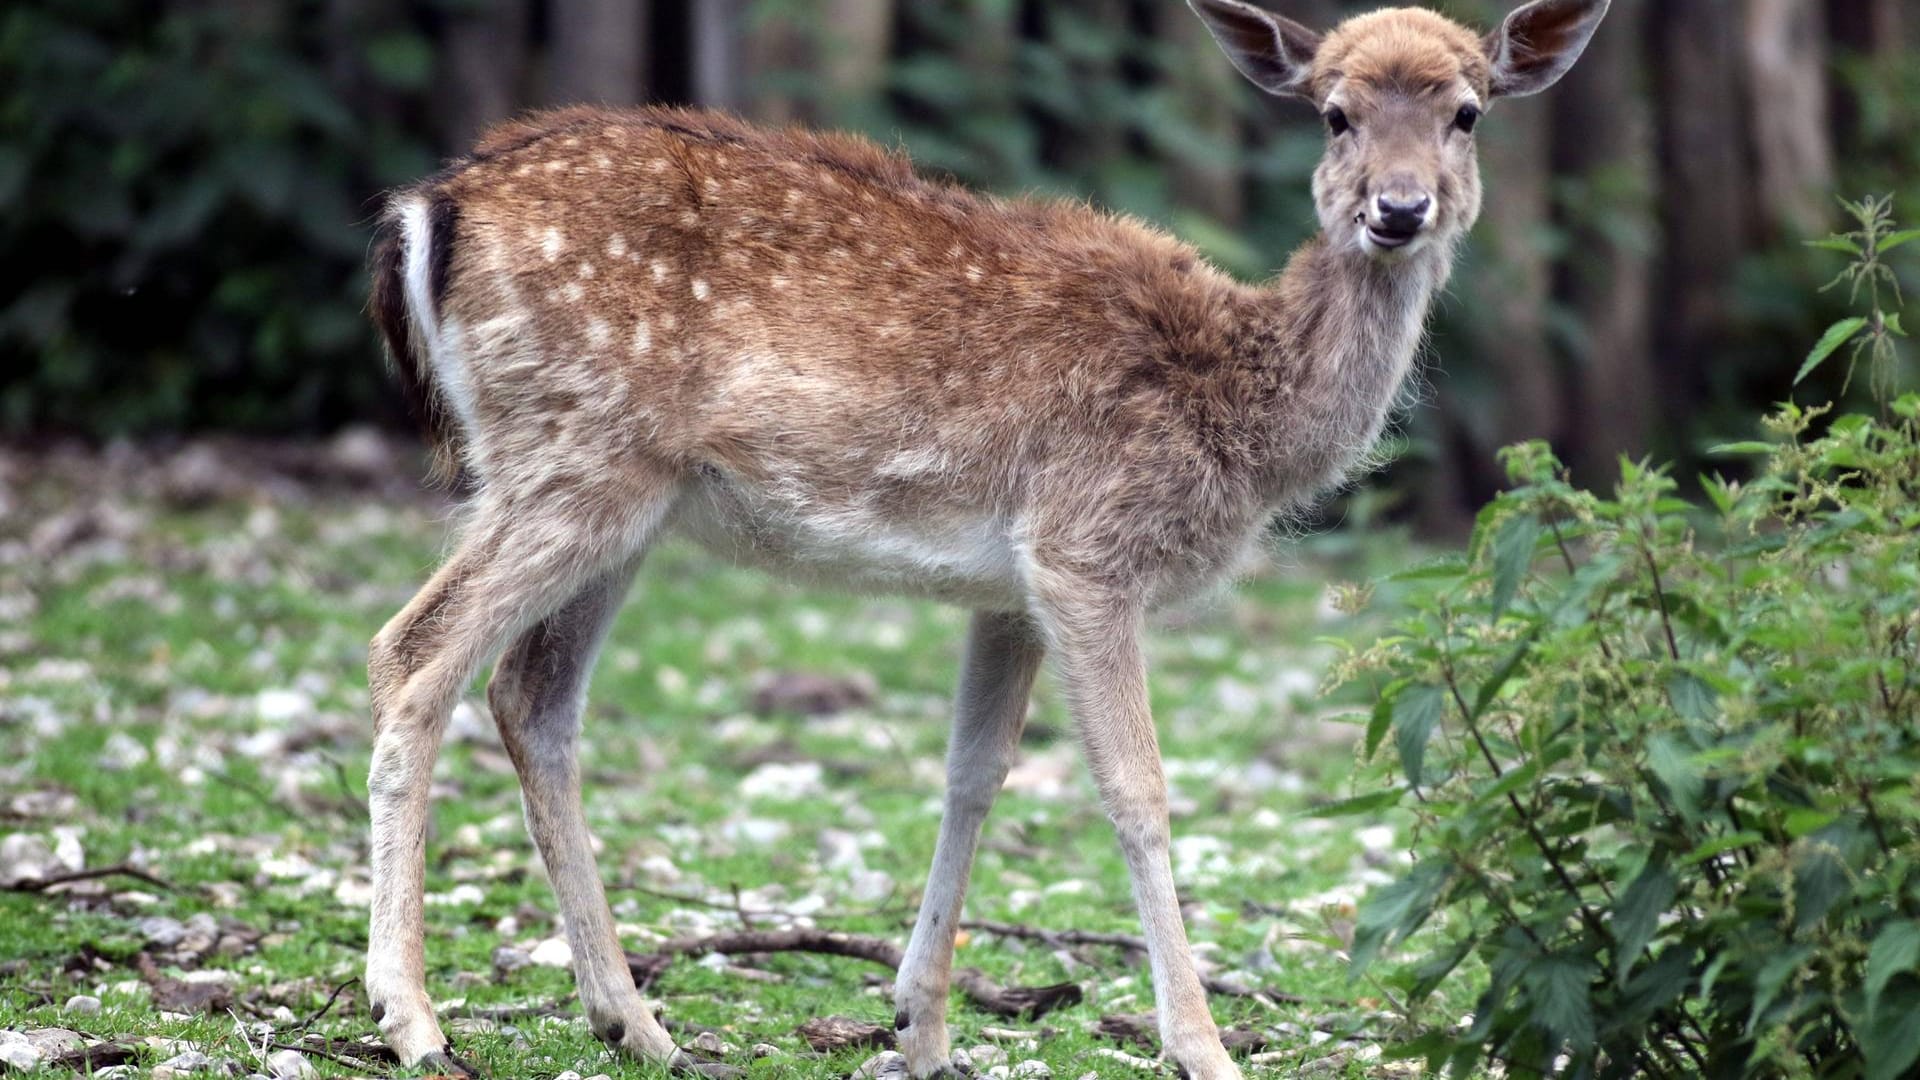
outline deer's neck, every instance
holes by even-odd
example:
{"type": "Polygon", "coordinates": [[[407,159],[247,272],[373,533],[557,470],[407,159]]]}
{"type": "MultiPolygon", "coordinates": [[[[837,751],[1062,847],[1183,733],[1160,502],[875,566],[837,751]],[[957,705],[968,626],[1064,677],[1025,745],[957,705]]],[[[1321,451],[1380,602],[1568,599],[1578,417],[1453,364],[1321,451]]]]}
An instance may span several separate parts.
{"type": "Polygon", "coordinates": [[[1431,245],[1406,260],[1387,265],[1350,249],[1336,250],[1322,235],[1298,250],[1280,277],[1259,292],[1243,327],[1243,344],[1272,375],[1275,391],[1267,426],[1270,443],[1265,490],[1270,503],[1297,504],[1343,482],[1373,448],[1412,368],[1432,300],[1445,283],[1454,253],[1442,245],[1431,245]]]}

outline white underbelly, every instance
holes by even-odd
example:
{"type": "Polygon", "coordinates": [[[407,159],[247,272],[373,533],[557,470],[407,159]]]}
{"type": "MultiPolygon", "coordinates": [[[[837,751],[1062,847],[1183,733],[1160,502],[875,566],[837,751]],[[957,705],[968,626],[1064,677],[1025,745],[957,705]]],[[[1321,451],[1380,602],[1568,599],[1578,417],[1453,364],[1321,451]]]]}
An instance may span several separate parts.
{"type": "Polygon", "coordinates": [[[670,528],[711,552],[734,563],[761,568],[786,578],[858,592],[932,597],[978,608],[1013,610],[1026,607],[1026,595],[1009,520],[994,515],[947,512],[915,518],[881,514],[856,504],[825,507],[809,499],[746,491],[725,482],[705,482],[686,494],[677,508],[670,528]]]}

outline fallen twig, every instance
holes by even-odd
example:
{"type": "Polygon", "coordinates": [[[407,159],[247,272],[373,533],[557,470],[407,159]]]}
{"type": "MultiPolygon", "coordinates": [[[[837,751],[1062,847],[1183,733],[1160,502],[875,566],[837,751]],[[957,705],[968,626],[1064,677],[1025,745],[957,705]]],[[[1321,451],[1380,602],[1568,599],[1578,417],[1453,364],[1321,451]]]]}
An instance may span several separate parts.
{"type": "Polygon", "coordinates": [[[304,1031],[324,1016],[332,1007],[343,991],[361,982],[358,977],[352,977],[335,988],[323,1004],[318,1009],[298,1023],[293,1030],[304,1031]]]}
{"type": "MultiPolygon", "coordinates": [[[[1147,950],[1145,939],[1137,935],[1069,929],[1057,931],[1031,926],[986,920],[963,920],[962,928],[1008,937],[1038,941],[1057,948],[1080,945],[1105,945],[1145,954],[1147,950]]],[[[1337,999],[1325,998],[1310,998],[1281,991],[1248,988],[1207,975],[1202,977],[1203,988],[1211,995],[1254,999],[1270,1005],[1283,1004],[1310,1004],[1327,1005],[1348,1004],[1337,999]]]]}
{"type": "Polygon", "coordinates": [[[372,1064],[399,1065],[399,1059],[387,1046],[332,1039],[310,1033],[297,1043],[273,1042],[267,1045],[272,1049],[288,1049],[316,1055],[357,1070],[363,1069],[372,1064]]]}
{"type": "Polygon", "coordinates": [[[114,876],[126,876],[167,891],[179,891],[179,887],[151,873],[124,863],[60,873],[41,878],[18,881],[6,886],[9,891],[32,893],[42,892],[59,885],[114,876]]]}
{"type": "Polygon", "coordinates": [[[89,1075],[107,1067],[126,1064],[134,1060],[138,1051],[137,1044],[108,1041],[75,1049],[49,1058],[40,1064],[40,1068],[57,1073],[70,1073],[76,1075],[89,1075]]]}
{"type": "MultiPolygon", "coordinates": [[[[711,953],[737,955],[750,953],[805,952],[862,959],[897,971],[905,957],[902,950],[891,942],[875,937],[808,928],[798,928],[776,931],[756,931],[669,940],[650,954],[628,954],[629,967],[638,986],[651,984],[675,957],[711,953]]],[[[1071,982],[1041,987],[1002,987],[977,969],[968,968],[953,972],[953,982],[979,1009],[1004,1017],[1037,1017],[1060,1007],[1078,1003],[1083,996],[1079,986],[1071,982]]]]}

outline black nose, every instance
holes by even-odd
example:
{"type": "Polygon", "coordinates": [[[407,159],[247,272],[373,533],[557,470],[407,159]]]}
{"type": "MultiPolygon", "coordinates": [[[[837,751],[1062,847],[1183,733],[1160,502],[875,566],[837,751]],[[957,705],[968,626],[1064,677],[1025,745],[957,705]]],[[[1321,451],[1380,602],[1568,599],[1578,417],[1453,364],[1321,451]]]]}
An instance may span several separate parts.
{"type": "Polygon", "coordinates": [[[1422,195],[1416,199],[1401,199],[1382,194],[1377,201],[1380,231],[1392,234],[1409,235],[1418,231],[1425,223],[1432,201],[1430,197],[1422,195]]]}

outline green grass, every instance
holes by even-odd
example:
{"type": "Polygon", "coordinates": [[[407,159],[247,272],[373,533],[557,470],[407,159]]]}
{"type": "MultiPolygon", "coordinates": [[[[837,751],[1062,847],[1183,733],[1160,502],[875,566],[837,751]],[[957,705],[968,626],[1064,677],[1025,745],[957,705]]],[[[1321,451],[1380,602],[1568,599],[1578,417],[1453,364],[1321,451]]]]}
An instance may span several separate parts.
{"type": "MultiPolygon", "coordinates": [[[[173,507],[159,499],[105,492],[104,536],[45,553],[27,541],[39,523],[85,503],[53,482],[26,486],[0,529],[0,794],[71,792],[75,809],[50,818],[9,812],[0,830],[40,835],[77,825],[89,867],[136,859],[178,890],[116,878],[66,895],[0,894],[0,1028],[68,1027],[98,1038],[164,1036],[257,1069],[249,1044],[296,1034],[276,1005],[304,1017],[360,970],[365,940],[365,642],[431,570],[444,532],[433,507],[321,498],[173,507]],[[193,963],[229,971],[248,1012],[164,1016],[135,982],[140,918],[207,913],[264,934],[250,950],[193,963]],[[101,993],[99,1015],[65,1013],[69,995],[101,993]]],[[[738,927],[733,890],[751,906],[812,911],[818,924],[904,941],[936,831],[947,704],[966,616],[936,605],[801,591],[671,544],[650,559],[598,665],[583,747],[589,821],[605,847],[600,861],[630,949],[677,934],[738,927]],[[752,714],[756,676],[782,670],[867,676],[880,691],[874,707],[822,720],[752,714]],[[821,762],[820,791],[796,799],[742,794],[739,784],[767,759],[821,762]],[[864,878],[826,864],[821,832],[858,845],[864,878]],[[739,836],[743,828],[785,830],[772,843],[739,836]]],[[[1383,1004],[1375,987],[1349,982],[1338,946],[1342,903],[1401,864],[1394,847],[1362,844],[1369,821],[1312,819],[1311,804],[1349,793],[1353,704],[1321,699],[1317,686],[1333,652],[1316,638],[1367,630],[1322,610],[1328,581],[1363,578],[1408,558],[1400,537],[1288,544],[1279,562],[1220,597],[1158,620],[1152,643],[1153,695],[1176,799],[1177,875],[1197,952],[1258,987],[1336,1002],[1274,1009],[1249,999],[1215,999],[1217,1018],[1267,1032],[1282,1060],[1256,1070],[1287,1074],[1342,1047],[1308,1034],[1318,1024],[1362,1021],[1383,1004]]],[[[462,1024],[474,1008],[548,1005],[572,992],[565,970],[534,966],[496,977],[492,950],[555,936],[552,899],[519,821],[517,791],[474,686],[477,723],[457,725],[440,762],[427,890],[429,985],[459,1050],[502,1076],[658,1072],[608,1056],[569,1008],[558,1018],[462,1024]]],[[[1123,864],[1066,734],[1070,726],[1044,676],[1021,769],[988,824],[968,916],[1063,929],[1137,932],[1123,864]]],[[[773,983],[682,960],[652,989],[669,1019],[717,1028],[737,1048],[768,1042],[786,1053],[749,1063],[754,1076],[843,1077],[872,1051],[811,1058],[794,1028],[806,1018],[837,1013],[886,1024],[893,1014],[882,968],[857,961],[781,953],[766,962],[773,983]]],[[[1010,1059],[1039,1058],[1065,1077],[1116,1070],[1092,1054],[1098,1017],[1151,1008],[1147,971],[1110,949],[1086,949],[1066,962],[1043,946],[973,934],[958,959],[1008,983],[1080,982],[1087,1002],[1031,1023],[1008,1023],[955,1002],[950,1021],[956,1047],[990,1042],[981,1029],[1017,1027],[1039,1035],[1010,1059]]],[[[373,1032],[356,986],[310,1029],[343,1039],[373,1032]]],[[[1369,1075],[1391,1067],[1335,1058],[1324,1075],[1369,1075]]],[[[141,1063],[155,1065],[174,1051],[150,1048],[141,1063]]],[[[322,1074],[353,1072],[315,1057],[322,1074]]]]}

